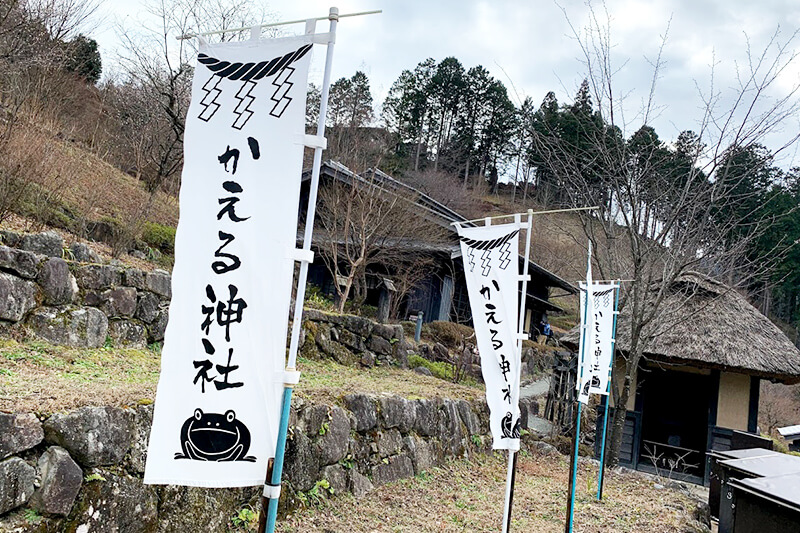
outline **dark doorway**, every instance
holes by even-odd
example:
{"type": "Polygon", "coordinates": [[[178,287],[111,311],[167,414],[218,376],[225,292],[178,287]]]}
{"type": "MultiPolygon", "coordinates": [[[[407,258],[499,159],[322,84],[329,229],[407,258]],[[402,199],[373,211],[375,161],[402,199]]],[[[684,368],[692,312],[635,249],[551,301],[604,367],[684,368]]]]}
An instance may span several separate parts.
{"type": "Polygon", "coordinates": [[[675,479],[702,480],[704,472],[708,429],[708,393],[711,383],[711,376],[666,370],[654,369],[640,373],[642,424],[639,469],[654,471],[660,475],[668,476],[675,479]]]}

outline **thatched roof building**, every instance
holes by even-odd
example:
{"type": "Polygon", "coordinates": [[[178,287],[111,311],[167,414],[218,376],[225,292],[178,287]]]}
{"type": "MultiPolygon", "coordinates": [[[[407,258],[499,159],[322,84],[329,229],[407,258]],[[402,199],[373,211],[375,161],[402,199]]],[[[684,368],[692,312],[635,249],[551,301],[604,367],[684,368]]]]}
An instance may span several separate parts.
{"type": "MultiPolygon", "coordinates": [[[[647,346],[645,358],[666,363],[744,373],[763,378],[792,383],[800,382],[800,352],[781,330],[736,291],[718,282],[697,274],[687,274],[674,283],[662,306],[667,310],[664,322],[647,346]]],[[[618,318],[616,349],[626,352],[630,345],[630,312],[624,309],[618,318]]],[[[577,346],[579,332],[577,326],[561,340],[572,347],[577,346]]]]}
{"type": "MultiPolygon", "coordinates": [[[[707,451],[761,446],[758,435],[758,415],[761,379],[779,380],[788,383],[800,382],[800,352],[780,330],[733,289],[699,274],[683,275],[673,284],[661,305],[664,312],[660,320],[650,325],[645,333],[649,340],[632,383],[631,394],[623,408],[626,412],[620,456],[620,463],[643,470],[658,473],[668,468],[674,477],[698,483],[709,482],[707,451]]],[[[621,386],[624,364],[621,358],[630,347],[630,312],[623,309],[618,318],[614,382],[621,386]]],[[[579,328],[574,328],[561,340],[575,350],[579,339],[579,328]]],[[[610,401],[616,407],[613,396],[610,401]]]]}

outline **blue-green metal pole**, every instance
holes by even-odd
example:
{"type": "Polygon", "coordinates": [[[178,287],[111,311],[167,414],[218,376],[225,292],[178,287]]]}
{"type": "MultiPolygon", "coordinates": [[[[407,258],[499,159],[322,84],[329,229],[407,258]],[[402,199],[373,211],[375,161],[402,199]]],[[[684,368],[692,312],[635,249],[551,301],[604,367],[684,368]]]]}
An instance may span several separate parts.
{"type": "Polygon", "coordinates": [[[573,459],[571,469],[570,498],[569,512],[567,532],[572,533],[573,529],[574,516],[575,498],[577,475],[577,465],[579,454],[579,440],[580,432],[581,410],[582,405],[579,400],[577,403],[577,409],[575,433],[575,444],[573,452],[573,459]]]}
{"type": "Polygon", "coordinates": [[[619,287],[616,288],[612,333],[611,367],[609,371],[608,389],[605,399],[605,408],[603,422],[602,438],[599,469],[598,474],[598,484],[597,501],[602,500],[602,496],[604,475],[604,458],[606,443],[609,407],[611,390],[611,384],[613,364],[615,355],[615,342],[619,295],[619,287]]]}
{"type": "MultiPolygon", "coordinates": [[[[281,484],[282,471],[284,460],[292,393],[294,389],[290,386],[286,386],[284,390],[278,438],[275,454],[275,458],[270,483],[277,486],[281,484]]],[[[276,525],[279,498],[271,498],[269,501],[266,531],[273,532],[276,525]]]]}

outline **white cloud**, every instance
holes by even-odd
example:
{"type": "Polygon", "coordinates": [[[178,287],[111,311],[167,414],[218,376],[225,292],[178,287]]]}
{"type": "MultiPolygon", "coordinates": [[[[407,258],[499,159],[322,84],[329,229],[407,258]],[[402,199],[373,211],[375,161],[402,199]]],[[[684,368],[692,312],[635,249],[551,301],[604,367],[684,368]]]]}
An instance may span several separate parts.
{"type": "MultiPolygon", "coordinates": [[[[571,99],[584,75],[581,53],[563,11],[555,2],[508,0],[338,0],[341,14],[382,8],[384,14],[342,19],[339,24],[332,77],[350,76],[358,69],[368,73],[376,102],[380,102],[402,70],[411,69],[428,57],[439,60],[452,55],[468,68],[480,64],[508,86],[513,98],[512,83],[522,98],[527,95],[539,103],[548,90],[555,90],[560,102],[571,99]]],[[[762,49],[779,23],[786,37],[800,24],[800,2],[785,0],[608,0],[606,5],[611,19],[614,64],[622,68],[618,73],[618,91],[627,96],[626,118],[633,118],[648,95],[652,71],[649,61],[654,60],[670,18],[669,37],[663,52],[665,68],[661,71],[656,96],[662,111],[653,123],[663,139],[674,138],[681,130],[695,128],[702,111],[695,84],[707,87],[712,61],[716,61],[715,80],[717,88],[730,88],[735,82],[735,64],[746,65],[745,31],[754,50],[762,49]]],[[[330,0],[278,0],[268,5],[282,20],[327,15],[330,0]]],[[[560,0],[571,22],[579,30],[587,24],[590,15],[583,0],[560,0]]],[[[786,70],[775,88],[786,91],[800,80],[800,66],[786,70]]],[[[114,13],[136,17],[140,9],[137,1],[112,3],[114,13]]],[[[324,50],[319,48],[311,71],[317,83],[321,80],[324,50]]],[[[114,34],[104,33],[101,42],[103,55],[115,41],[114,34]]],[[[596,14],[604,21],[603,4],[596,4],[596,14]]],[[[320,22],[318,28],[327,28],[327,22],[320,22]]]]}

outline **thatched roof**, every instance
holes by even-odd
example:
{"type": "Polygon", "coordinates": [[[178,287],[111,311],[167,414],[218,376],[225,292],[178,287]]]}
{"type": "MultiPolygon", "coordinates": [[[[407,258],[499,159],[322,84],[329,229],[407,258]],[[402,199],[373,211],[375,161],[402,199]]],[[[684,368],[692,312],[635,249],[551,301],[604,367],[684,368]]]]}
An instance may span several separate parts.
{"type": "MultiPolygon", "coordinates": [[[[661,308],[678,312],[668,312],[668,326],[661,329],[647,347],[644,356],[648,359],[670,363],[738,372],[789,383],[800,382],[800,352],[781,330],[749,303],[736,291],[720,283],[698,274],[687,274],[673,284],[661,308]]],[[[624,352],[630,348],[630,314],[623,309],[618,319],[616,348],[624,352]]],[[[577,326],[563,337],[561,341],[575,348],[580,334],[577,326]]]]}

